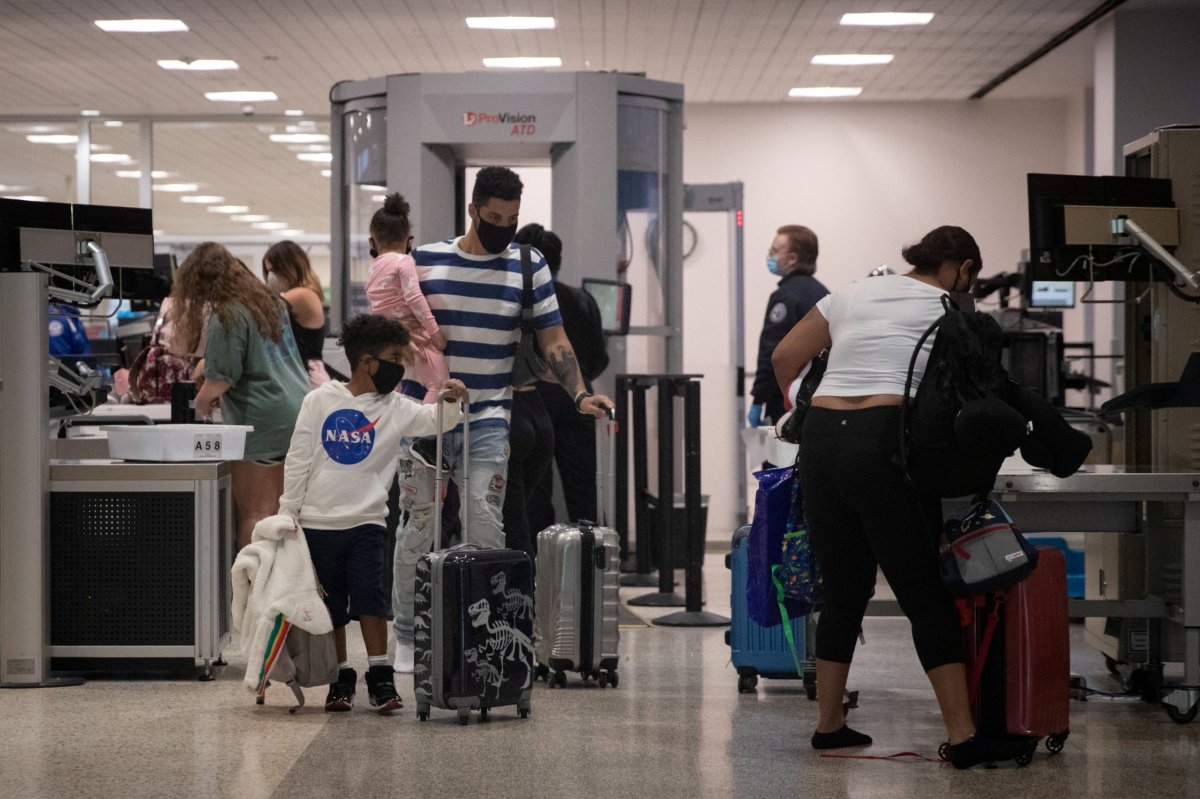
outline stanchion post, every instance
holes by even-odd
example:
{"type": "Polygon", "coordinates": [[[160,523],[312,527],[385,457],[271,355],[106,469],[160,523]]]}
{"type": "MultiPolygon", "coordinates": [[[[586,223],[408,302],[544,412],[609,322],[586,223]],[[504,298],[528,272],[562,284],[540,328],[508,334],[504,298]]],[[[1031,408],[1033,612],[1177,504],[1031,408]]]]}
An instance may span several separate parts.
{"type": "MultiPolygon", "coordinates": [[[[623,374],[616,378],[616,420],[617,424],[615,446],[615,505],[613,523],[618,533],[620,557],[620,562],[624,563],[629,557],[628,470],[628,379],[623,374]]],[[[599,510],[604,499],[597,495],[597,520],[601,517],[599,510]]]]}
{"type": "Polygon", "coordinates": [[[675,380],[659,378],[658,383],[658,497],[657,512],[658,522],[656,529],[659,540],[659,592],[663,594],[674,592],[674,575],[675,565],[673,523],[674,511],[674,415],[675,380]]]}

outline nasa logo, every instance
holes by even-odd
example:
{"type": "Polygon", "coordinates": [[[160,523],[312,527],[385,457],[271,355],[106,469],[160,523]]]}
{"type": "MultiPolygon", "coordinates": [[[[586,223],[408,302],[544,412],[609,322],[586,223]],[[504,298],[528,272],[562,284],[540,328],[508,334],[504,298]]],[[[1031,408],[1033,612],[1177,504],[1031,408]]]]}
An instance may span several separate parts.
{"type": "Polygon", "coordinates": [[[364,414],[355,409],[343,409],[332,412],[324,421],[321,432],[321,443],[329,457],[335,462],[345,465],[354,465],[360,463],[371,454],[376,435],[375,427],[379,420],[369,421],[364,414]]]}

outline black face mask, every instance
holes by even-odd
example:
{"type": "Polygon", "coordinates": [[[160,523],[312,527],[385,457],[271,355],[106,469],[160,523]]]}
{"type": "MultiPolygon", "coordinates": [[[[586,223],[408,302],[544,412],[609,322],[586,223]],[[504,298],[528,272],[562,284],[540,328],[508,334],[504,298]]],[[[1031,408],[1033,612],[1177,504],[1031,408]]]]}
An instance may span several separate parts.
{"type": "Polygon", "coordinates": [[[505,250],[512,241],[517,229],[517,225],[502,227],[492,224],[479,217],[476,221],[476,233],[482,246],[488,252],[494,255],[498,254],[505,250]]]}
{"type": "Polygon", "coordinates": [[[377,392],[381,394],[388,394],[395,390],[403,378],[405,371],[403,365],[384,360],[378,360],[378,369],[371,378],[377,392]]]}

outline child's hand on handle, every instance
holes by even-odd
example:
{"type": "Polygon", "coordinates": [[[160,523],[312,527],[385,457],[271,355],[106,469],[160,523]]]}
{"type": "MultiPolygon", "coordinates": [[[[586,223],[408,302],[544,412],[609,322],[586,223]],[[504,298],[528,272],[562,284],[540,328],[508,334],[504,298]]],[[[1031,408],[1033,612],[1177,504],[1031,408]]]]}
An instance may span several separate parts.
{"type": "Polygon", "coordinates": [[[614,403],[605,395],[593,395],[586,393],[577,401],[577,407],[580,413],[587,414],[597,418],[608,418],[615,407],[614,403]]]}
{"type": "Polygon", "coordinates": [[[444,351],[448,344],[448,340],[445,334],[440,329],[428,337],[430,344],[440,351],[444,351]]]}
{"type": "Polygon", "coordinates": [[[468,394],[466,386],[460,380],[454,379],[449,379],[443,384],[442,397],[445,402],[451,402],[464,401],[468,399],[468,394]]]}

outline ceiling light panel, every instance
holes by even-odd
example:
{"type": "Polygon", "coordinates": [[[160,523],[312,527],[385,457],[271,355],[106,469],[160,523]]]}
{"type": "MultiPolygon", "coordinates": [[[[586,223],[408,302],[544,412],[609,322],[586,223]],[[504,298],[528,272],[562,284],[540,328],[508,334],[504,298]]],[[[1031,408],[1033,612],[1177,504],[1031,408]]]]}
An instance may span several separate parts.
{"type": "Polygon", "coordinates": [[[556,28],[555,17],[509,16],[494,16],[490,17],[466,17],[466,23],[469,28],[495,30],[547,30],[556,28]]]}
{"type": "Polygon", "coordinates": [[[79,137],[75,134],[31,134],[26,136],[27,141],[32,143],[49,144],[74,144],[78,142],[79,137]]]}
{"type": "Polygon", "coordinates": [[[264,222],[270,219],[269,215],[259,214],[235,214],[230,217],[231,221],[240,222],[264,222]]]}
{"type": "Polygon", "coordinates": [[[90,161],[94,163],[115,163],[124,164],[131,163],[135,160],[127,154],[119,153],[94,153],[90,155],[90,161]]]}
{"type": "Polygon", "coordinates": [[[788,96],[800,98],[824,98],[855,97],[862,93],[862,87],[836,87],[827,86],[823,87],[796,87],[789,90],[788,96]]]}
{"type": "Polygon", "coordinates": [[[282,230],[288,228],[288,224],[284,222],[258,222],[252,223],[251,227],[263,230],[282,230]]]}
{"type": "Polygon", "coordinates": [[[217,102],[272,102],[278,100],[276,93],[271,91],[244,90],[236,91],[217,91],[204,93],[207,100],[217,102]]]}
{"type": "Polygon", "coordinates": [[[552,68],[562,66],[562,60],[558,57],[493,57],[482,59],[484,66],[490,68],[519,69],[552,68]]]}
{"type": "Polygon", "coordinates": [[[331,138],[325,134],[306,132],[300,132],[298,133],[270,134],[269,138],[273,142],[283,143],[302,144],[327,143],[331,138]]]}
{"type": "Polygon", "coordinates": [[[135,18],[133,19],[101,20],[94,21],[98,27],[107,32],[161,33],[168,32],[185,32],[189,30],[188,26],[180,19],[157,19],[135,18]]]}
{"type": "MultiPolygon", "coordinates": [[[[141,170],[119,170],[115,172],[116,177],[138,179],[141,177],[141,170]]],[[[158,170],[153,170],[150,176],[154,179],[164,179],[171,176],[169,172],[158,170]]]]}
{"type": "Polygon", "coordinates": [[[888,54],[825,54],[813,56],[811,64],[818,65],[850,66],[869,65],[883,65],[891,63],[894,59],[894,55],[888,54]]]}
{"type": "Polygon", "coordinates": [[[178,193],[194,192],[199,188],[198,184],[192,183],[168,183],[166,184],[153,184],[151,188],[155,191],[178,193]]]}
{"type": "Polygon", "coordinates": [[[214,206],[209,206],[207,210],[214,213],[231,214],[240,214],[248,211],[250,207],[243,205],[216,205],[214,206]]]}
{"type": "Polygon", "coordinates": [[[317,163],[332,163],[332,152],[304,152],[296,155],[299,160],[317,163]]]}
{"type": "Polygon", "coordinates": [[[189,195],[180,198],[181,202],[189,204],[199,204],[210,205],[224,202],[226,197],[215,195],[189,195]]]}
{"type": "Polygon", "coordinates": [[[840,24],[850,26],[897,26],[926,25],[934,18],[934,13],[894,12],[872,12],[868,13],[846,13],[841,17],[840,24]]]}
{"type": "Polygon", "coordinates": [[[189,60],[163,59],[156,62],[162,68],[168,70],[199,71],[212,71],[235,70],[240,69],[236,61],[225,59],[195,59],[189,60]]]}

